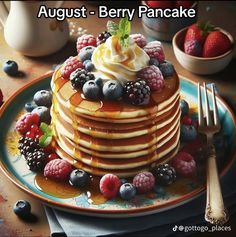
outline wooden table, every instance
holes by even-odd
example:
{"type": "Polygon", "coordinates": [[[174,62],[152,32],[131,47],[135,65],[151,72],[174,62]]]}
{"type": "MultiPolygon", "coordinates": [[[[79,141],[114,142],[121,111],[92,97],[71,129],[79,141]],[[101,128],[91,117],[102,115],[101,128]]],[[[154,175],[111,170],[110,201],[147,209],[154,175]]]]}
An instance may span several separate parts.
{"type": "MultiPolygon", "coordinates": [[[[0,223],[0,236],[49,236],[50,234],[47,221],[41,204],[40,203],[18,189],[0,172],[0,219],[3,219],[3,224],[0,223]],[[38,217],[37,223],[26,223],[17,218],[12,211],[12,205],[19,199],[25,199],[31,202],[33,211],[38,217]]],[[[11,49],[5,42],[3,34],[3,28],[0,28],[0,65],[10,59],[17,61],[19,68],[25,74],[20,78],[12,78],[8,76],[0,69],[0,87],[3,92],[5,101],[18,89],[29,82],[51,70],[54,64],[57,64],[65,60],[68,56],[76,54],[75,45],[75,41],[76,35],[72,35],[69,43],[59,52],[50,56],[38,58],[32,58],[23,56],[11,49]]],[[[174,65],[179,74],[195,81],[204,81],[216,83],[221,95],[228,103],[235,112],[236,110],[236,62],[235,58],[225,70],[217,74],[210,76],[203,76],[195,75],[182,68],[175,58],[171,43],[163,43],[166,56],[174,65]]],[[[234,20],[236,9],[236,2],[218,2],[213,1],[209,2],[199,2],[199,19],[209,19],[211,22],[228,30],[236,37],[236,25],[234,20]]],[[[76,33],[79,26],[87,30],[87,33],[91,33],[95,35],[104,30],[107,19],[99,19],[95,16],[91,16],[87,19],[70,19],[70,25],[71,33],[76,33]]],[[[133,32],[139,32],[145,34],[141,25],[141,20],[135,19],[132,25],[133,32]]],[[[233,223],[236,223],[236,216],[232,216],[230,222],[233,232],[224,234],[228,236],[235,236],[235,232],[233,223]]],[[[80,6],[82,2],[76,1],[77,2],[67,1],[66,6],[74,7],[80,6]]],[[[96,9],[96,6],[87,4],[88,9],[96,9]]],[[[196,236],[200,236],[199,232],[196,236]]]]}

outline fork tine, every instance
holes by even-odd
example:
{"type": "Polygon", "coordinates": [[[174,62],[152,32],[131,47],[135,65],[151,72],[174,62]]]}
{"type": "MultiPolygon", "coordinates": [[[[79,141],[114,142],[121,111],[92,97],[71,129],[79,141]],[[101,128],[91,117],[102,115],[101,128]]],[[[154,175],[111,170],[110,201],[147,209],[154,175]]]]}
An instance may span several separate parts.
{"type": "Polygon", "coordinates": [[[204,126],[204,119],[203,112],[202,103],[201,88],[200,83],[198,83],[198,120],[199,126],[204,126]]]}
{"type": "Polygon", "coordinates": [[[209,105],[208,94],[206,86],[206,84],[204,81],[204,86],[205,102],[205,108],[207,125],[209,126],[213,125],[212,117],[211,115],[211,111],[209,105]]]}
{"type": "Polygon", "coordinates": [[[216,103],[215,88],[214,84],[212,83],[211,85],[212,93],[213,109],[214,119],[214,123],[216,126],[220,126],[220,122],[219,117],[218,108],[216,103]]]}

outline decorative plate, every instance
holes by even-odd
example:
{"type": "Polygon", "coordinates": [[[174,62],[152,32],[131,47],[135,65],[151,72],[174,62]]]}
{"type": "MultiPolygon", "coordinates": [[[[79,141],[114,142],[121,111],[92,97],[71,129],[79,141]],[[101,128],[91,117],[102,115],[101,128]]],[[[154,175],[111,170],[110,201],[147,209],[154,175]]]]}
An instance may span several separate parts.
{"type": "MultiPolygon", "coordinates": [[[[187,202],[195,198],[205,190],[204,163],[199,158],[198,167],[198,174],[194,179],[178,178],[176,182],[166,188],[156,187],[155,192],[144,195],[137,195],[132,201],[125,201],[118,198],[113,200],[106,201],[96,190],[96,196],[89,190],[79,191],[67,184],[46,180],[42,175],[33,173],[27,169],[26,162],[20,155],[18,149],[18,142],[19,136],[14,129],[17,118],[24,112],[24,104],[32,99],[32,95],[37,91],[41,89],[49,89],[51,75],[46,75],[30,83],[19,90],[1,107],[0,114],[0,166],[6,177],[21,189],[46,204],[66,211],[89,215],[107,217],[128,217],[145,215],[158,212],[169,209],[187,202]]],[[[216,147],[218,158],[218,165],[221,176],[225,174],[232,164],[236,153],[236,121],[233,113],[221,98],[217,97],[217,100],[222,127],[222,130],[216,138],[216,147]]],[[[187,79],[181,77],[181,96],[190,103],[192,120],[197,118],[196,108],[197,98],[197,88],[195,83],[187,79]]],[[[195,146],[192,144],[184,144],[188,146],[195,146]]]]}

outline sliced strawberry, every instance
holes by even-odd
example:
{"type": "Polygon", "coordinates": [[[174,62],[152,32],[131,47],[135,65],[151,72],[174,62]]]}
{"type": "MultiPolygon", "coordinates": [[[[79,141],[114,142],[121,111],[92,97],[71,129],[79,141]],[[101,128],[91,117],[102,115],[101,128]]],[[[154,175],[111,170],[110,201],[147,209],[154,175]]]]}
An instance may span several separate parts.
{"type": "Polygon", "coordinates": [[[184,0],[186,1],[181,0],[180,1],[176,1],[176,7],[178,7],[182,6],[184,8],[191,8],[194,3],[194,1],[190,1],[184,0]]]}
{"type": "Polygon", "coordinates": [[[175,5],[175,1],[146,1],[147,5],[152,8],[164,8],[162,9],[169,8],[173,8],[175,5]]]}

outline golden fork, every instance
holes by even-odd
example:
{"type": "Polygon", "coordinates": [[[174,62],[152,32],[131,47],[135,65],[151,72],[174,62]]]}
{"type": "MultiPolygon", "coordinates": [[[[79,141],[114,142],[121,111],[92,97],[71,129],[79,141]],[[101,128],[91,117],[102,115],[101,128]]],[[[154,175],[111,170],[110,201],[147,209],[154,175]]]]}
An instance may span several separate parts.
{"type": "Polygon", "coordinates": [[[203,89],[205,98],[205,111],[203,112],[202,98],[201,91],[201,86],[198,82],[198,117],[199,115],[198,122],[199,124],[198,131],[203,134],[207,136],[207,170],[207,196],[205,214],[205,220],[213,224],[222,225],[228,221],[228,213],[224,205],[217,168],[215,148],[213,144],[213,135],[219,132],[221,127],[219,117],[215,94],[215,89],[213,83],[211,86],[212,92],[213,112],[210,110],[208,94],[208,91],[206,87],[206,83],[204,81],[203,85],[203,89]]]}

